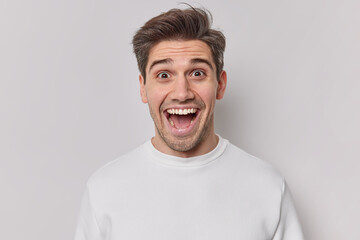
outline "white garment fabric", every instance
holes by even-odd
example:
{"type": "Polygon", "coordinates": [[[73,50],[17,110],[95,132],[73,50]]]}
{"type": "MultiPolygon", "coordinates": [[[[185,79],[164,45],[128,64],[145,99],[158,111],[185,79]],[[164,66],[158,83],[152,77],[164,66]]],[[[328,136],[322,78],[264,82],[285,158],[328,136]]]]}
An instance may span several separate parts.
{"type": "Polygon", "coordinates": [[[89,180],[83,197],[75,240],[258,240],[304,240],[291,197],[283,178],[267,163],[250,155],[219,136],[219,143],[214,150],[204,155],[188,158],[183,158],[167,155],[157,151],[149,141],[132,151],[106,165],[93,174],[89,180]]]}

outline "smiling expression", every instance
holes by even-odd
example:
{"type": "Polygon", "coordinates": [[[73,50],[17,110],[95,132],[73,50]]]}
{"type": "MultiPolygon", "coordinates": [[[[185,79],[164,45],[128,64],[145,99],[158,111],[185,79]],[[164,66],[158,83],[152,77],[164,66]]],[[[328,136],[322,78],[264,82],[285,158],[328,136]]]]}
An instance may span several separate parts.
{"type": "Polygon", "coordinates": [[[217,145],[217,138],[214,132],[214,113],[215,101],[222,98],[226,87],[226,72],[221,72],[218,79],[216,75],[216,69],[209,46],[206,43],[199,40],[175,40],[173,41],[163,41],[154,46],[150,51],[146,68],[146,85],[144,82],[143,76],[139,76],[141,97],[144,103],[148,103],[151,115],[155,125],[155,136],[152,140],[153,145],[160,151],[172,155],[186,157],[200,155],[211,151],[217,145]]]}

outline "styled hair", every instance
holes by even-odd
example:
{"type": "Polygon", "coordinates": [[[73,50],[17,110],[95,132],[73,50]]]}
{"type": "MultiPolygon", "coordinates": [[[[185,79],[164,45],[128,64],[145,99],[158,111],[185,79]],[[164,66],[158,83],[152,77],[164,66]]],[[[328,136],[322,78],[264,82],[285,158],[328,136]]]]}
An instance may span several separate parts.
{"type": "Polygon", "coordinates": [[[212,23],[212,16],[209,11],[198,8],[191,7],[187,9],[172,9],[153,18],[146,22],[134,35],[132,43],[134,52],[136,56],[139,70],[145,81],[146,77],[146,67],[150,50],[154,46],[161,41],[172,40],[200,40],[206,43],[211,49],[213,60],[216,66],[217,77],[219,77],[224,65],[223,56],[226,42],[225,37],[221,32],[210,28],[212,23]]]}

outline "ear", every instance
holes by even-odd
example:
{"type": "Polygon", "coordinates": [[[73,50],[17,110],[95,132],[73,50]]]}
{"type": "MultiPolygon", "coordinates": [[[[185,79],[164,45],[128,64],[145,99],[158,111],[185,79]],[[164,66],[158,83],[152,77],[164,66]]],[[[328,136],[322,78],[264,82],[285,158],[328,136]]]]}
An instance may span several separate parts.
{"type": "Polygon", "coordinates": [[[140,90],[141,99],[143,103],[147,103],[148,102],[145,88],[145,81],[144,77],[140,74],[139,76],[140,90]]]}
{"type": "Polygon", "coordinates": [[[217,99],[219,100],[223,98],[225,91],[227,83],[227,75],[225,71],[223,70],[220,74],[220,76],[218,80],[218,85],[217,89],[216,98],[217,99]]]}

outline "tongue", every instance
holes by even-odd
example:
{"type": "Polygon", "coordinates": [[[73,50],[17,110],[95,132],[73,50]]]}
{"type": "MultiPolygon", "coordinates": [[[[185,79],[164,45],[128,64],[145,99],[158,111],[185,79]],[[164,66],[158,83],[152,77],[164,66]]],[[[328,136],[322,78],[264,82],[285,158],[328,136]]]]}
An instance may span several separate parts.
{"type": "Polygon", "coordinates": [[[174,124],[175,128],[179,129],[183,129],[188,127],[191,123],[192,118],[193,118],[192,114],[184,115],[179,115],[173,114],[175,115],[171,115],[170,117],[174,124]]]}

